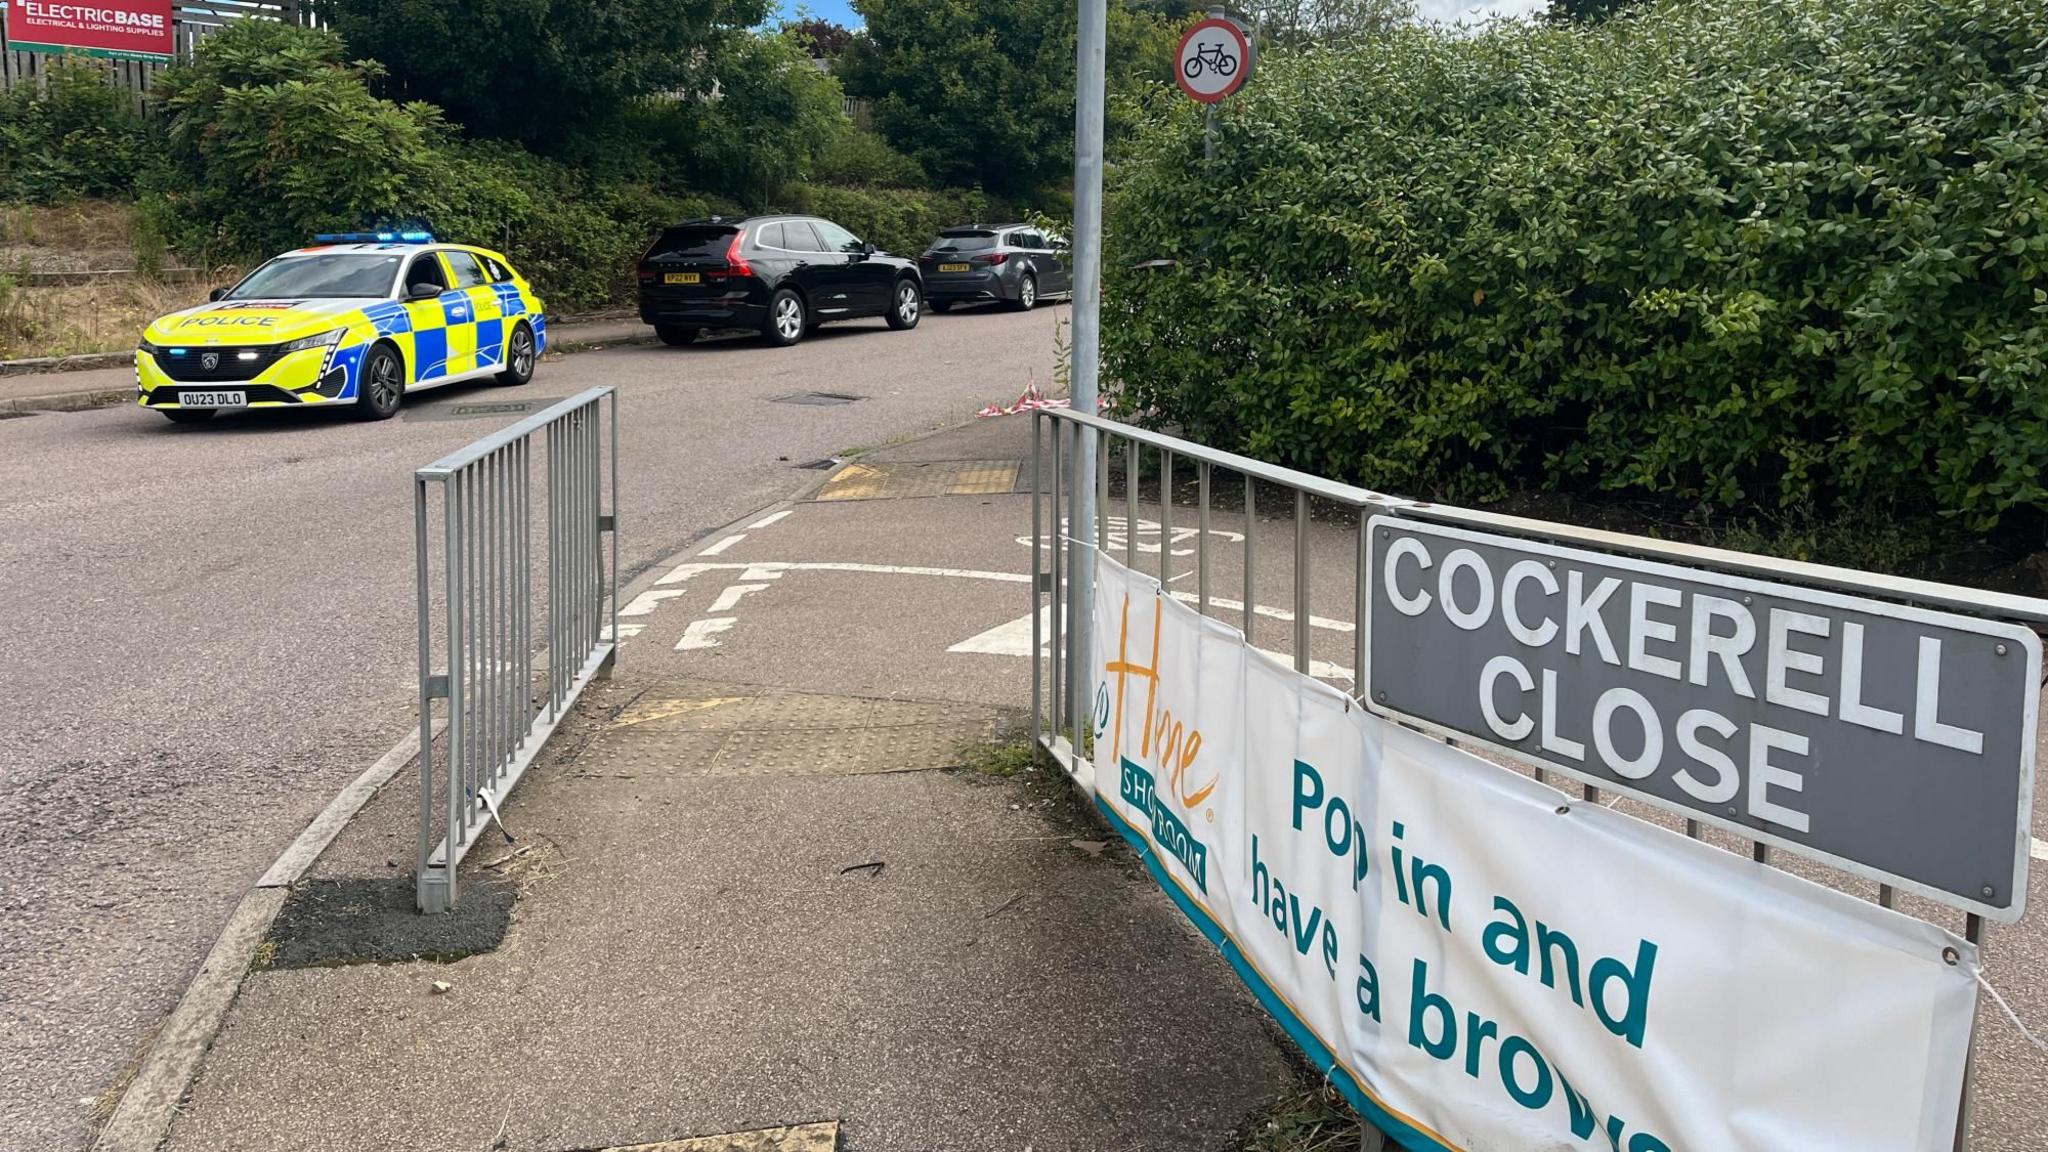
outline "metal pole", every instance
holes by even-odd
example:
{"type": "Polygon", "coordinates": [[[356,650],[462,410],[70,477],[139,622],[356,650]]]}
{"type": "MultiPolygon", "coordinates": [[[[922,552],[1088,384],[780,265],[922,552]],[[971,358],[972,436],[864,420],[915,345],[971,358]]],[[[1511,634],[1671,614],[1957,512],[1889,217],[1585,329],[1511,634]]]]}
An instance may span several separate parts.
{"type": "Polygon", "coordinates": [[[1043,549],[1045,545],[1042,511],[1045,475],[1042,438],[1046,417],[1042,411],[1034,410],[1032,414],[1031,508],[1032,534],[1030,595],[1032,695],[1032,738],[1035,745],[1046,741],[1043,714],[1044,691],[1042,659],[1044,654],[1044,638],[1042,633],[1041,578],[1045,573],[1043,549]]]}
{"type": "MultiPolygon", "coordinates": [[[[1967,1152],[1971,1145],[1971,1127],[1975,1109],[1975,1067],[1980,1027],[1973,1022],[1967,1049],[1954,1143],[1955,1152],[1967,1152]]],[[[1966,917],[1965,940],[1977,946],[1980,969],[1986,952],[1985,923],[1983,916],[1969,913],[1966,917]]],[[[1980,994],[1976,999],[1980,1009],[1982,998],[1980,994]]]]}
{"type": "Polygon", "coordinates": [[[1161,453],[1160,512],[1160,538],[1161,556],[1159,570],[1159,581],[1164,588],[1172,579],[1170,568],[1172,525],[1172,491],[1173,453],[1164,449],[1161,453]]]}
{"type": "Polygon", "coordinates": [[[419,782],[419,823],[416,848],[416,905],[425,912],[427,867],[432,847],[430,835],[433,815],[434,763],[432,716],[432,609],[429,582],[428,493],[426,480],[415,478],[415,517],[420,727],[418,764],[419,782]]]}
{"type": "MultiPolygon", "coordinates": [[[[1071,408],[1087,415],[1098,414],[1098,392],[1102,240],[1102,187],[1104,144],[1105,64],[1107,0],[1079,0],[1076,58],[1076,91],[1072,325],[1071,408]]],[[[1085,545],[1068,549],[1070,609],[1068,627],[1068,676],[1081,683],[1092,677],[1089,627],[1092,620],[1093,555],[1085,545]]],[[[1080,427],[1067,464],[1072,478],[1069,493],[1071,540],[1082,543],[1094,539],[1096,431],[1080,427]]],[[[1074,751],[1078,757],[1082,744],[1078,722],[1074,729],[1074,751]]]]}
{"type": "Polygon", "coordinates": [[[1310,555],[1308,534],[1310,513],[1309,497],[1305,489],[1297,489],[1295,512],[1294,631],[1295,667],[1300,673],[1309,674],[1312,666],[1310,647],[1310,555]]]}
{"type": "MultiPolygon", "coordinates": [[[[1204,151],[1205,163],[1213,164],[1216,148],[1216,105],[1212,103],[1205,105],[1204,138],[1204,151]]],[[[1208,18],[1221,19],[1226,18],[1226,8],[1221,5],[1213,5],[1207,11],[1208,18]]]]}

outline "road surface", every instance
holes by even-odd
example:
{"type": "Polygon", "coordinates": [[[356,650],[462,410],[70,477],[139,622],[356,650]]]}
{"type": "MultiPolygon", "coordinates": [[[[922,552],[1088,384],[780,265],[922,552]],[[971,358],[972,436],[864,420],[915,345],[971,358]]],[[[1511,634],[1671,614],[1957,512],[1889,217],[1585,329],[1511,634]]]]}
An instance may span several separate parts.
{"type": "Polygon", "coordinates": [[[876,321],[826,329],[791,350],[744,340],[589,351],[545,363],[525,390],[465,386],[423,396],[395,421],[364,425],[331,413],[252,413],[185,428],[131,407],[0,420],[0,814],[0,1149],[81,1148],[100,1103],[181,992],[240,896],[337,790],[410,730],[415,672],[411,470],[509,422],[509,418],[439,419],[464,401],[561,398],[600,383],[622,392],[622,560],[628,576],[706,532],[789,495],[817,475],[796,466],[967,419],[989,401],[1012,402],[1032,379],[1047,385],[1056,359],[1054,310],[1025,314],[961,311],[897,334],[876,321]],[[856,403],[808,406],[776,399],[812,391],[860,396],[856,403]]]}

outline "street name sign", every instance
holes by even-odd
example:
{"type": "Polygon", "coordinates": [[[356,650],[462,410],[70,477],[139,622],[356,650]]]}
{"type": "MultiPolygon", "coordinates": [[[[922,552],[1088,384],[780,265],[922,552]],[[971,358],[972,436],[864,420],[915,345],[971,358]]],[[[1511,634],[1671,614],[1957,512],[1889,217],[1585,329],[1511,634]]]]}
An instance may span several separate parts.
{"type": "Polygon", "coordinates": [[[1375,710],[1769,844],[2002,921],[2017,921],[2024,908],[2042,659],[2041,639],[2027,627],[1696,568],[1381,515],[1369,524],[1366,698],[1375,710]]]}

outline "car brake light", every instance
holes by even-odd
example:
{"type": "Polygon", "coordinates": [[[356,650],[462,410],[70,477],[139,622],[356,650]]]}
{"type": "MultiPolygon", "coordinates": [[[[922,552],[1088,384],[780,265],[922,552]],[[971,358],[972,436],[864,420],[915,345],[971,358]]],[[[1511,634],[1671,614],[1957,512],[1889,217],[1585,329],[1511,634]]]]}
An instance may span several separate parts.
{"type": "Polygon", "coordinates": [[[974,262],[985,263],[989,265],[999,265],[1005,263],[1008,258],[1008,254],[1000,252],[974,258],[974,262]]]}
{"type": "Polygon", "coordinates": [[[725,255],[729,276],[735,278],[747,278],[753,275],[751,267],[741,254],[741,249],[745,234],[743,230],[736,230],[725,255]]]}
{"type": "Polygon", "coordinates": [[[651,281],[655,279],[657,274],[653,270],[642,269],[637,272],[638,279],[642,281],[651,281]]]}

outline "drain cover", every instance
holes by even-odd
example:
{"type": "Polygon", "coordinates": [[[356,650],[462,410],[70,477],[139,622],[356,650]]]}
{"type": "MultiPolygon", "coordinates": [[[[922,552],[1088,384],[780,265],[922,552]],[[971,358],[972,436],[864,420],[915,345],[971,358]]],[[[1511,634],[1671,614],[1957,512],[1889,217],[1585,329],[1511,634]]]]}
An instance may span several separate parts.
{"type": "Polygon", "coordinates": [[[828,470],[836,465],[839,461],[834,458],[828,457],[793,465],[793,468],[811,470],[828,470]]]}
{"type": "Polygon", "coordinates": [[[865,398],[857,395],[822,392],[806,392],[772,398],[773,402],[806,405],[834,405],[852,403],[865,398]]]}
{"type": "Polygon", "coordinates": [[[529,414],[556,402],[555,398],[537,398],[529,400],[488,400],[478,399],[402,408],[402,417],[409,421],[431,421],[499,418],[513,418],[529,414]]]}

